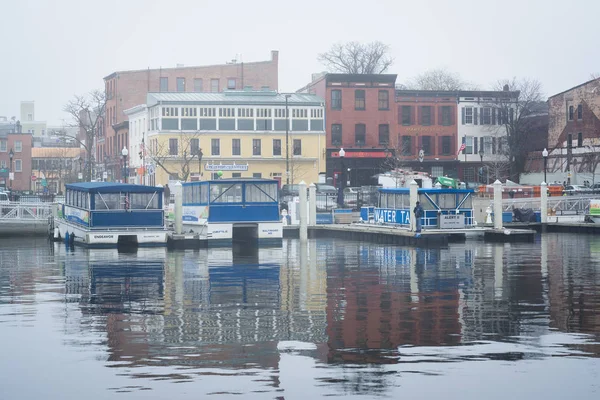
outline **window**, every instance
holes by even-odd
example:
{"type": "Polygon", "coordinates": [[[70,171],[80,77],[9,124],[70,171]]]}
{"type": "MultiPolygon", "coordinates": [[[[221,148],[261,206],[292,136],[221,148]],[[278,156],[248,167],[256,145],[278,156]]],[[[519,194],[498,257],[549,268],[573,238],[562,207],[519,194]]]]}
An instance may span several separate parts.
{"type": "Polygon", "coordinates": [[[366,105],[365,104],[365,90],[360,89],[362,90],[355,90],[355,110],[365,110],[366,105]]]}
{"type": "Polygon", "coordinates": [[[450,136],[443,136],[442,139],[442,144],[441,148],[442,152],[442,155],[450,155],[451,153],[451,141],[452,137],[450,136]]]}
{"type": "Polygon", "coordinates": [[[355,144],[360,146],[365,144],[366,128],[365,124],[356,124],[355,127],[355,144]]]}
{"type": "Polygon", "coordinates": [[[342,125],[340,124],[332,124],[331,132],[332,144],[333,145],[341,145],[342,141],[342,125]]]}
{"type": "Polygon", "coordinates": [[[379,110],[388,110],[389,108],[389,92],[386,90],[380,90],[378,94],[378,106],[379,110]]]}
{"type": "Polygon", "coordinates": [[[239,139],[232,139],[232,155],[235,156],[240,156],[241,154],[241,140],[239,139]]]}
{"type": "Polygon", "coordinates": [[[232,174],[232,178],[241,178],[241,173],[237,172],[238,173],[234,172],[232,174]]]}
{"type": "Polygon", "coordinates": [[[473,151],[474,151],[473,146],[474,146],[473,142],[473,137],[467,136],[465,137],[464,138],[464,142],[466,146],[464,152],[464,154],[474,154],[473,151]]]}
{"type": "Polygon", "coordinates": [[[176,80],[177,91],[180,92],[185,92],[185,78],[178,77],[176,80]]]}
{"type": "Polygon", "coordinates": [[[219,92],[219,79],[211,79],[211,92],[219,92]]]}
{"type": "Polygon", "coordinates": [[[16,159],[15,161],[14,159],[15,171],[16,172],[22,172],[22,160],[20,159],[16,159]]]}
{"type": "Polygon", "coordinates": [[[582,132],[579,132],[578,135],[577,143],[577,147],[583,147],[583,137],[582,132]]]}
{"type": "Polygon", "coordinates": [[[7,152],[7,140],[0,140],[0,152],[7,152]]]}
{"type": "Polygon", "coordinates": [[[379,144],[382,145],[387,145],[389,142],[389,125],[387,124],[380,124],[379,127],[379,144]]]}
{"type": "Polygon", "coordinates": [[[282,153],[280,152],[282,151],[281,146],[281,139],[273,139],[273,156],[281,156],[282,153]]]}
{"type": "Polygon", "coordinates": [[[27,116],[27,120],[29,121],[33,121],[33,115],[32,113],[28,113],[27,116]]]}
{"type": "Polygon", "coordinates": [[[232,90],[236,89],[236,79],[234,78],[229,78],[227,81],[227,89],[232,90]]]}
{"type": "Polygon", "coordinates": [[[441,122],[440,120],[441,125],[446,126],[452,125],[452,107],[450,106],[442,106],[441,109],[441,122]]]}
{"type": "Polygon", "coordinates": [[[302,148],[301,139],[294,139],[293,142],[293,155],[296,156],[301,156],[302,154],[302,148]]]}
{"type": "Polygon", "coordinates": [[[412,154],[412,137],[410,136],[402,136],[402,144],[401,151],[402,155],[406,156],[412,154]]]}
{"type": "Polygon", "coordinates": [[[444,172],[443,171],[443,166],[432,166],[431,169],[431,175],[434,177],[438,177],[443,176],[444,172]]]}
{"type": "Polygon", "coordinates": [[[486,155],[495,154],[495,149],[493,145],[493,139],[496,139],[489,136],[486,136],[481,138],[480,148],[479,150],[484,152],[484,156],[486,155]]]}
{"type": "Polygon", "coordinates": [[[489,107],[484,107],[483,109],[482,107],[481,120],[481,124],[484,125],[490,125],[491,123],[491,108],[489,107]]]}
{"type": "Polygon", "coordinates": [[[211,139],[211,154],[214,155],[220,155],[220,139],[211,139]]]}
{"type": "Polygon", "coordinates": [[[463,180],[466,182],[475,182],[475,172],[474,167],[466,167],[464,170],[464,175],[463,180]]]}
{"type": "Polygon", "coordinates": [[[334,110],[341,110],[342,108],[342,103],[341,90],[332,90],[331,93],[331,109],[334,110]]]}
{"type": "Polygon", "coordinates": [[[253,139],[253,156],[260,156],[261,154],[261,139],[253,139]]]}
{"type": "Polygon", "coordinates": [[[573,140],[573,135],[569,133],[567,136],[567,146],[568,148],[572,148],[573,140]]]}
{"type": "Polygon", "coordinates": [[[578,120],[582,120],[582,106],[580,103],[577,108],[577,118],[578,120]]]}
{"type": "Polygon", "coordinates": [[[463,110],[463,124],[473,124],[473,108],[471,107],[464,107],[463,110]]]}
{"type": "Polygon", "coordinates": [[[191,155],[199,155],[200,148],[199,143],[200,142],[199,138],[193,138],[191,139],[190,140],[190,149],[191,155]]]}
{"type": "Polygon", "coordinates": [[[22,141],[15,141],[14,145],[15,150],[13,151],[18,152],[22,152],[22,141]]]}
{"type": "Polygon", "coordinates": [[[574,114],[574,108],[573,106],[569,106],[568,109],[568,120],[573,120],[574,114]]]}
{"type": "Polygon", "coordinates": [[[160,87],[159,91],[162,92],[168,92],[168,77],[160,77],[160,87]]]}
{"type": "Polygon", "coordinates": [[[431,125],[432,118],[431,117],[431,106],[422,106],[421,109],[421,125],[431,125]]]}
{"type": "Polygon", "coordinates": [[[194,92],[202,92],[203,90],[203,80],[200,78],[195,78],[194,81],[194,92]]]}
{"type": "Polygon", "coordinates": [[[176,138],[170,138],[169,141],[169,155],[178,155],[178,139],[176,138]]]}
{"type": "MultiPolygon", "coordinates": [[[[7,168],[7,161],[5,160],[1,160],[0,163],[0,168],[7,168]]],[[[32,168],[35,169],[42,169],[38,167],[39,168],[32,168]]],[[[41,159],[40,161],[42,161],[41,159]]]]}
{"type": "Polygon", "coordinates": [[[253,173],[252,176],[253,178],[260,179],[262,178],[262,173],[253,173]]]}
{"type": "Polygon", "coordinates": [[[425,155],[430,156],[428,155],[432,155],[431,136],[423,136],[422,139],[422,149],[425,155]]]}
{"type": "Polygon", "coordinates": [[[402,108],[401,113],[402,113],[401,117],[402,125],[411,125],[412,121],[411,122],[412,107],[410,106],[402,106],[402,108]]]}

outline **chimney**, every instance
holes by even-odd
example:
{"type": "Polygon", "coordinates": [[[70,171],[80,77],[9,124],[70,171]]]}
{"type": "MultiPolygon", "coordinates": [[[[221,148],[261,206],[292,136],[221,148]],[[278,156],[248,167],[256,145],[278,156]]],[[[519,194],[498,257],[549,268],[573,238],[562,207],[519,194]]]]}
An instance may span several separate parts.
{"type": "Polygon", "coordinates": [[[271,60],[277,62],[278,62],[278,57],[279,51],[277,50],[272,50],[271,53],[271,60]]]}
{"type": "Polygon", "coordinates": [[[505,84],[503,88],[503,91],[508,92],[509,90],[509,85],[507,84],[505,84]]]}

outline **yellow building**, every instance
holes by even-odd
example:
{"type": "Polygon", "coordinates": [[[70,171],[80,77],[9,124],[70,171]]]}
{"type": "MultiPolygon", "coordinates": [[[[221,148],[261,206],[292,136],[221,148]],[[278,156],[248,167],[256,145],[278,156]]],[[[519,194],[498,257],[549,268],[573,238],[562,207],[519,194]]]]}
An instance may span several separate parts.
{"type": "Polygon", "coordinates": [[[307,184],[318,181],[318,175],[326,171],[325,160],[326,139],[324,125],[324,101],[315,95],[303,94],[282,94],[271,91],[254,91],[246,90],[217,93],[148,93],[146,105],[141,105],[125,111],[129,118],[129,152],[128,161],[130,182],[152,184],[164,184],[177,179],[187,181],[216,178],[256,177],[280,179],[284,185],[289,180],[290,185],[304,180],[307,184]]]}
{"type": "Polygon", "coordinates": [[[81,172],[81,166],[76,160],[80,159],[80,147],[35,147],[31,149],[32,165],[32,190],[37,193],[43,192],[45,187],[48,189],[49,193],[64,193],[65,186],[66,184],[78,181],[78,173],[81,172]]]}

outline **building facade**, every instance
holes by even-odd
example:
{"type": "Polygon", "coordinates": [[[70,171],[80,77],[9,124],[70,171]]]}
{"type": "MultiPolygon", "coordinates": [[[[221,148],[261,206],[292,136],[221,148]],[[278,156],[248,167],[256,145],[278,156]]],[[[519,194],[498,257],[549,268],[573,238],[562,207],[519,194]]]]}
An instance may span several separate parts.
{"type": "Polygon", "coordinates": [[[324,102],[318,96],[306,94],[283,94],[266,90],[257,91],[245,90],[220,93],[148,93],[146,105],[139,105],[126,111],[131,134],[128,150],[127,167],[130,182],[145,182],[151,184],[165,184],[174,179],[186,181],[221,177],[226,178],[248,178],[257,177],[280,179],[282,183],[317,182],[319,173],[326,171],[325,156],[326,141],[324,125],[324,102]]]}
{"type": "Polygon", "coordinates": [[[31,190],[31,163],[32,133],[19,133],[16,129],[9,133],[4,132],[0,137],[0,187],[2,187],[16,191],[26,191],[31,190]]]}
{"type": "Polygon", "coordinates": [[[397,124],[397,137],[393,137],[393,146],[397,168],[426,172],[434,177],[441,176],[458,177],[458,149],[457,110],[457,93],[453,91],[438,91],[396,90],[397,124]]]}
{"type": "Polygon", "coordinates": [[[378,184],[375,175],[386,170],[387,159],[392,152],[391,138],[396,136],[396,112],[394,102],[394,91],[396,75],[388,74],[326,74],[315,76],[312,82],[297,92],[313,94],[325,99],[327,119],[327,166],[326,177],[332,179],[332,183],[337,186],[342,169],[347,169],[347,179],[350,186],[358,186],[378,184]],[[341,148],[346,152],[343,160],[338,156],[341,148]]]}
{"type": "Polygon", "coordinates": [[[96,148],[96,159],[99,165],[106,168],[106,172],[116,177],[120,177],[120,161],[122,148],[128,145],[128,126],[124,123],[128,120],[123,110],[130,109],[135,106],[146,102],[146,95],[150,92],[221,92],[227,90],[240,90],[245,88],[278,90],[278,51],[271,51],[271,60],[258,62],[235,62],[219,65],[152,69],[114,72],[104,78],[106,98],[106,108],[103,126],[98,128],[102,134],[98,135],[98,144],[96,148]]]}
{"type": "Polygon", "coordinates": [[[31,182],[31,190],[37,193],[42,193],[46,191],[51,194],[55,194],[64,193],[66,184],[79,181],[83,179],[83,159],[79,157],[80,153],[79,147],[35,147],[31,149],[31,161],[32,169],[31,182]]]}
{"type": "Polygon", "coordinates": [[[34,101],[22,101],[20,105],[20,121],[22,128],[22,132],[29,133],[35,137],[42,137],[46,136],[47,132],[47,125],[45,121],[37,121],[35,114],[35,105],[34,101]]]}
{"type": "Polygon", "coordinates": [[[459,178],[470,187],[491,182],[496,179],[506,180],[509,166],[507,134],[506,125],[511,123],[515,117],[518,92],[505,90],[503,91],[461,91],[457,93],[457,112],[458,146],[457,150],[459,163],[457,174],[459,178]]]}
{"type": "Polygon", "coordinates": [[[549,154],[547,165],[547,172],[563,179],[568,183],[577,183],[582,184],[584,180],[595,181],[595,176],[600,158],[600,79],[594,79],[565,91],[552,96],[548,99],[549,109],[548,147],[549,154]],[[577,174],[583,178],[575,180],[577,174]]]}

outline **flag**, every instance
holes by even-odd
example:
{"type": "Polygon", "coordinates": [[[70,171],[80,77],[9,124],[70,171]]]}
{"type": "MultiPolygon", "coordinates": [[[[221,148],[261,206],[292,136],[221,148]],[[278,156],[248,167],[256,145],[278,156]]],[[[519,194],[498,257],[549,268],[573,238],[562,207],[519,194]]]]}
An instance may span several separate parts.
{"type": "Polygon", "coordinates": [[[462,143],[457,153],[457,155],[466,148],[466,144],[464,143],[462,143]]]}

